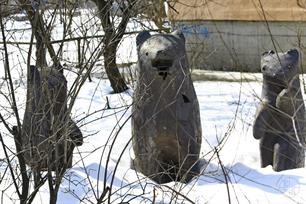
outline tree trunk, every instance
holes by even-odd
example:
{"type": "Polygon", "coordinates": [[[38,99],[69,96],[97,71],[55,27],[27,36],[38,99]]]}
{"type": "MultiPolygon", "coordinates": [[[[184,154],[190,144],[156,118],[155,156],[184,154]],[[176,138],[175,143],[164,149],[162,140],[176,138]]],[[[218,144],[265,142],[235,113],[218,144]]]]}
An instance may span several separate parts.
{"type": "Polygon", "coordinates": [[[120,93],[126,91],[128,87],[125,82],[118,69],[116,62],[116,53],[118,45],[122,38],[126,28],[129,18],[129,7],[124,11],[124,15],[117,29],[114,24],[111,20],[111,15],[110,11],[113,1],[97,0],[93,0],[97,6],[99,10],[99,16],[105,35],[103,40],[104,42],[104,48],[103,53],[105,70],[109,80],[114,93],[120,93]]]}
{"type": "MultiPolygon", "coordinates": [[[[43,40],[42,34],[39,32],[42,32],[38,29],[36,28],[39,28],[43,26],[43,22],[40,22],[41,18],[35,18],[33,24],[37,26],[31,28],[34,28],[32,29],[34,33],[36,40],[36,67],[42,68],[46,66],[47,65],[46,58],[46,46],[43,40]]],[[[38,13],[34,15],[43,15],[38,13]]],[[[37,11],[35,12],[40,12],[38,11],[37,11]]]]}
{"type": "Polygon", "coordinates": [[[125,82],[118,69],[116,62],[116,47],[114,46],[106,46],[103,54],[104,58],[104,64],[105,70],[110,82],[112,88],[114,93],[120,93],[126,91],[128,88],[125,82]]]}
{"type": "Polygon", "coordinates": [[[51,37],[49,32],[45,29],[42,15],[39,12],[39,10],[35,10],[31,5],[31,1],[29,0],[18,0],[22,9],[26,11],[28,19],[29,19],[31,26],[38,44],[41,44],[36,46],[37,50],[36,56],[40,58],[38,64],[46,64],[46,60],[41,59],[46,51],[42,53],[37,53],[42,49],[47,49],[50,56],[53,62],[55,68],[60,69],[58,70],[62,73],[63,71],[60,62],[53,47],[51,43],[51,37]]]}

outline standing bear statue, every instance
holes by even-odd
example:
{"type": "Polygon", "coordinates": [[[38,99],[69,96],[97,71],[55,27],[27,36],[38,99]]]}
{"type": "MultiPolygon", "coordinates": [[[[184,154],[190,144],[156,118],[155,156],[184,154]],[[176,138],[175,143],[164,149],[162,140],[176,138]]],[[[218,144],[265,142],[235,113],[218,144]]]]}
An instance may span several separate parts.
{"type": "Polygon", "coordinates": [[[71,118],[67,109],[67,82],[63,74],[56,69],[51,67],[47,67],[40,69],[34,66],[30,66],[27,82],[27,95],[26,108],[23,121],[21,133],[21,139],[23,152],[26,164],[30,166],[35,173],[39,174],[40,171],[62,171],[72,166],[72,155],[74,147],[82,145],[83,141],[82,133],[75,123],[71,118]]]}
{"type": "Polygon", "coordinates": [[[279,171],[296,168],[304,167],[304,155],[305,135],[304,131],[305,115],[305,107],[301,91],[299,76],[299,52],[295,48],[284,53],[276,53],[272,51],[266,52],[261,56],[261,70],[263,74],[263,79],[261,103],[257,109],[257,113],[253,127],[253,135],[256,139],[260,139],[260,148],[261,166],[264,167],[271,165],[275,171],[279,171]]]}
{"type": "Polygon", "coordinates": [[[189,182],[195,175],[199,174],[199,158],[202,136],[199,106],[195,91],[188,66],[185,47],[185,38],[181,31],[175,31],[170,34],[158,34],[152,35],[148,32],[142,32],[137,36],[136,41],[138,53],[138,69],[137,84],[134,96],[132,119],[132,140],[135,157],[131,164],[133,168],[147,176],[158,183],[164,183],[172,181],[189,182]]]}

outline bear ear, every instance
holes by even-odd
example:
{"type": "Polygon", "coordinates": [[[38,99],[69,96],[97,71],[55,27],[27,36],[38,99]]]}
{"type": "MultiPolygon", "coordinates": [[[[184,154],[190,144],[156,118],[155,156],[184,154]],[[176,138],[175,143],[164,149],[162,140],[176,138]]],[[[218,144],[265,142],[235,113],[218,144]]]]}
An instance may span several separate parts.
{"type": "Polygon", "coordinates": [[[299,57],[299,51],[296,49],[291,49],[287,51],[287,55],[288,54],[294,57],[299,57]]]}
{"type": "Polygon", "coordinates": [[[174,31],[170,34],[178,36],[180,38],[185,42],[185,37],[182,31],[180,30],[176,30],[174,31]]]}
{"type": "Polygon", "coordinates": [[[151,37],[151,34],[147,31],[143,31],[139,33],[136,38],[136,43],[137,47],[139,46],[149,38],[151,37]]]}

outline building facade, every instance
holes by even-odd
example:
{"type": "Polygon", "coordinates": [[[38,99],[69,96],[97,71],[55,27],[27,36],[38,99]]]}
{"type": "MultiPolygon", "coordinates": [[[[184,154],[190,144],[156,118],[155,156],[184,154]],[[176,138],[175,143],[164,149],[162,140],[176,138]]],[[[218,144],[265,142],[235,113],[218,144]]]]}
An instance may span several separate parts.
{"type": "Polygon", "coordinates": [[[260,57],[263,52],[270,50],[275,50],[278,52],[282,52],[292,48],[299,48],[302,56],[301,65],[306,64],[306,59],[303,58],[303,54],[306,50],[306,0],[294,0],[290,1],[286,0],[215,0],[211,1],[207,0],[179,0],[171,5],[172,9],[169,9],[169,17],[174,29],[180,29],[184,32],[186,39],[186,46],[188,54],[189,62],[192,68],[214,70],[256,72],[260,71],[260,57]]]}

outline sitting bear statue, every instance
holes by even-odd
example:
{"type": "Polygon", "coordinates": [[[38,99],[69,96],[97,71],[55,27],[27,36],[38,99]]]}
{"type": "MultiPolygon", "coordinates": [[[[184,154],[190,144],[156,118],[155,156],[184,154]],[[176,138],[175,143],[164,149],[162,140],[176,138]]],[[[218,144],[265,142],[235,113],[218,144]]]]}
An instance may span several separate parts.
{"type": "Polygon", "coordinates": [[[181,31],[175,31],[169,34],[158,34],[152,35],[145,31],[138,34],[136,40],[138,55],[138,72],[136,88],[134,94],[132,117],[132,141],[135,157],[132,161],[132,168],[142,173],[158,183],[164,183],[173,181],[189,182],[195,175],[199,174],[199,156],[201,147],[202,135],[199,106],[188,65],[185,47],[185,38],[181,31]]]}

